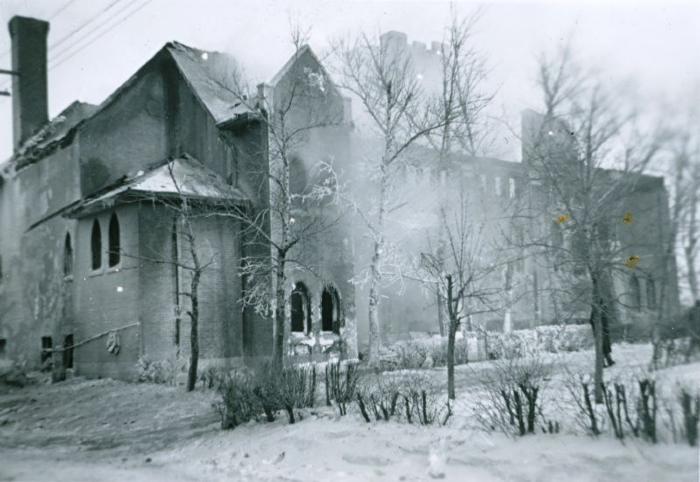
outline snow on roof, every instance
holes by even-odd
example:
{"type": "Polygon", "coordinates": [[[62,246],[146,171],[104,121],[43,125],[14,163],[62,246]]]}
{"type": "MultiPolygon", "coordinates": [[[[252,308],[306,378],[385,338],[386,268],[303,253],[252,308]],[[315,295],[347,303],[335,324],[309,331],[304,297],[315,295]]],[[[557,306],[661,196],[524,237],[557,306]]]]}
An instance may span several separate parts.
{"type": "Polygon", "coordinates": [[[226,54],[219,52],[199,50],[182,44],[178,42],[171,42],[166,47],[171,54],[183,76],[199,99],[214,118],[217,124],[231,119],[244,113],[251,112],[241,100],[236,89],[236,76],[241,74],[240,67],[234,58],[226,54]]]}
{"type": "Polygon", "coordinates": [[[114,204],[118,198],[128,195],[137,198],[151,199],[159,197],[185,197],[216,201],[225,201],[244,202],[249,199],[238,189],[230,185],[220,176],[190,156],[186,155],[179,158],[169,160],[147,172],[140,170],[122,180],[119,185],[107,191],[85,200],[71,210],[68,214],[78,215],[95,211],[114,204]]]}
{"type": "Polygon", "coordinates": [[[76,125],[96,112],[98,107],[94,105],[78,101],[74,101],[57,116],[52,119],[46,124],[35,134],[27,139],[19,148],[12,158],[17,160],[18,168],[44,157],[51,148],[65,138],[76,125]]]}

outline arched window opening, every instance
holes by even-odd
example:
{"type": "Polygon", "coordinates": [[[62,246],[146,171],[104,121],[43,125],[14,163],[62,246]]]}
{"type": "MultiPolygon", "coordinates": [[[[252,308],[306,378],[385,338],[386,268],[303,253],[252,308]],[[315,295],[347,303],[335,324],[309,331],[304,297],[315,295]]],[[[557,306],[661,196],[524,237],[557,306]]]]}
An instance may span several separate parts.
{"type": "Polygon", "coordinates": [[[311,329],[310,306],[310,302],[308,290],[304,284],[298,281],[294,286],[290,299],[291,309],[291,331],[301,333],[309,333],[311,329]]]}
{"type": "Polygon", "coordinates": [[[639,310],[641,306],[641,296],[640,283],[638,278],[636,275],[632,275],[630,279],[630,291],[631,305],[633,309],[639,310]]]}
{"type": "Polygon", "coordinates": [[[109,267],[113,267],[119,264],[120,260],[120,231],[119,222],[115,212],[110,217],[108,242],[109,250],[108,261],[109,267]]]}
{"type": "Polygon", "coordinates": [[[291,194],[298,195],[304,194],[306,192],[308,185],[308,177],[306,168],[303,160],[297,156],[292,156],[289,162],[289,187],[291,194]]]}
{"type": "Polygon", "coordinates": [[[647,298],[647,307],[650,309],[656,309],[657,306],[656,301],[656,291],[655,282],[653,278],[649,277],[646,284],[647,298]]]}
{"type": "Polygon", "coordinates": [[[331,331],[335,333],[339,333],[340,323],[340,308],[339,297],[335,288],[328,286],[323,289],[321,300],[321,319],[322,331],[331,331]]]}
{"type": "Polygon", "coordinates": [[[93,270],[96,270],[100,268],[102,264],[102,256],[101,235],[101,231],[99,221],[96,219],[93,223],[91,235],[91,247],[92,263],[91,265],[93,270]]]}
{"type": "Polygon", "coordinates": [[[66,236],[64,242],[63,272],[64,276],[71,276],[73,272],[73,251],[70,233],[66,233],[66,236]]]}

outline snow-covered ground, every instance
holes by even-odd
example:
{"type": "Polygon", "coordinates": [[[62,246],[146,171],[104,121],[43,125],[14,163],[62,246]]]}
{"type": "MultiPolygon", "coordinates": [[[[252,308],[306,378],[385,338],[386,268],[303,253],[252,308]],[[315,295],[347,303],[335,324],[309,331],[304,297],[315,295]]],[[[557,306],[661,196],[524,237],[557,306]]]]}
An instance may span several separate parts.
{"type": "MultiPolygon", "coordinates": [[[[254,423],[228,431],[220,431],[218,417],[210,406],[217,398],[213,391],[186,393],[180,388],[102,380],[87,381],[78,379],[53,385],[33,386],[0,394],[0,481],[85,481],[108,480],[153,481],[227,480],[270,481],[382,480],[405,481],[432,480],[432,475],[460,481],[698,481],[698,451],[682,444],[663,443],[654,445],[633,438],[620,443],[608,435],[593,439],[565,425],[563,433],[552,435],[540,434],[517,439],[472,429],[469,400],[479,396],[479,375],[493,366],[488,361],[457,368],[458,402],[455,415],[446,427],[425,427],[396,423],[365,423],[355,411],[344,417],[337,417],[333,409],[324,406],[307,412],[303,421],[288,426],[283,417],[272,423],[254,423]]],[[[626,345],[614,347],[618,364],[605,374],[612,379],[644,370],[650,354],[649,346],[626,345]]],[[[578,352],[550,358],[556,369],[547,389],[556,395],[565,376],[564,367],[577,372],[591,365],[592,352],[578,352]]],[[[671,387],[679,378],[700,387],[700,363],[657,371],[657,381],[671,387]]],[[[437,380],[444,380],[444,368],[428,371],[437,380]]]]}

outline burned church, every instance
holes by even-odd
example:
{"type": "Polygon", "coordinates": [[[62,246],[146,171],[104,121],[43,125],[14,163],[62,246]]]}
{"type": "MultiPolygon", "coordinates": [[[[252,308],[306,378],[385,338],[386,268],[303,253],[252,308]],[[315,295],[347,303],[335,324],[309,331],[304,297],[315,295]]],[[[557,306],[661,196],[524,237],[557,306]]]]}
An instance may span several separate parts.
{"type": "MultiPolygon", "coordinates": [[[[311,49],[303,46],[269,83],[261,83],[249,99],[234,94],[227,79],[236,71],[227,55],[191,48],[176,42],[168,43],[99,106],[76,101],[51,120],[47,115],[47,21],[14,16],[9,23],[12,46],[12,84],[14,155],[0,167],[0,344],[2,356],[26,363],[29,369],[58,362],[82,376],[133,379],[138,359],[172,360],[190,352],[189,312],[198,309],[200,365],[235,366],[255,362],[272,354],[273,324],[264,307],[242,302],[253,288],[251,278],[241,274],[245,261],[254,258],[269,266],[271,233],[276,229],[270,215],[272,147],[274,143],[262,110],[250,107],[265,104],[270,111],[287,102],[301,75],[307,87],[323,90],[324,106],[340,116],[332,126],[319,125],[294,147],[294,168],[302,172],[318,157],[340,164],[347,162],[350,122],[347,102],[341,97],[311,49]],[[246,229],[239,216],[218,215],[221,207],[261,219],[254,230],[246,229]],[[199,214],[189,217],[186,230],[179,225],[183,203],[199,214]],[[195,308],[189,287],[196,273],[199,293],[195,308]],[[192,250],[198,254],[200,270],[194,270],[192,250]]],[[[291,286],[284,287],[291,309],[285,335],[289,354],[321,359],[331,356],[352,356],[356,351],[354,300],[348,236],[338,222],[325,229],[322,237],[299,248],[312,253],[307,271],[291,271],[291,286]]],[[[312,181],[297,175],[291,182],[312,181]]]]}
{"type": "MultiPolygon", "coordinates": [[[[197,308],[201,365],[230,367],[255,363],[272,355],[274,316],[263,298],[273,290],[273,280],[257,279],[248,262],[255,258],[269,273],[276,251],[275,237],[317,215],[325,219],[316,236],[294,240],[286,286],[279,287],[286,301],[284,343],[286,354],[304,361],[358,356],[368,340],[366,287],[356,281],[363,261],[369,259],[361,224],[337,203],[326,202],[309,209],[304,200],[320,195],[317,186],[331,186],[318,166],[328,166],[361,197],[373,181],[357,167],[374,144],[354,124],[350,106],[309,46],[301,47],[269,82],[262,82],[244,98],[232,89],[238,69],[231,57],[169,42],[98,106],[76,101],[52,119],[48,119],[47,54],[48,22],[15,16],[9,23],[12,45],[12,83],[14,154],[0,168],[0,355],[36,368],[54,363],[87,377],[134,378],[139,360],[179,360],[190,352],[190,313],[197,308]],[[276,225],[275,173],[280,162],[288,163],[290,177],[282,182],[294,191],[286,226],[276,225]],[[280,157],[280,135],[265,116],[284,110],[304,138],[280,157]],[[240,219],[241,212],[258,221],[253,230],[240,219]],[[194,307],[191,286],[196,276],[198,296],[194,307]],[[183,205],[193,213],[183,227],[183,205]]],[[[524,226],[512,221],[518,208],[529,202],[547,202],[543,188],[532,180],[532,162],[524,148],[521,162],[455,155],[443,163],[420,144],[407,153],[398,185],[404,199],[387,228],[387,240],[415,253],[424,247],[425,233],[438,228],[437,213],[425,201],[430,192],[454,199],[466,194],[480,219],[493,220],[491,232],[516,240],[536,230],[550,233],[554,243],[571,244],[547,215],[524,226]]],[[[634,332],[646,337],[655,320],[670,320],[679,309],[676,262],[667,258],[663,239],[669,227],[667,195],[662,178],[643,175],[629,199],[636,219],[613,234],[620,246],[646,240],[631,254],[643,264],[613,278],[610,290],[620,304],[616,336],[634,332]]],[[[500,273],[503,291],[512,301],[472,321],[484,329],[502,331],[560,322],[565,308],[576,318],[576,311],[551,295],[568,272],[522,251],[500,273]]],[[[380,309],[384,343],[411,336],[411,332],[440,333],[440,296],[418,280],[404,279],[383,287],[380,309]]],[[[390,31],[381,38],[413,57],[418,75],[427,84],[439,80],[439,45],[408,44],[405,34],[390,31]]],[[[536,113],[523,114],[523,139],[540,121],[536,113]]],[[[587,322],[585,302],[576,321],[587,322]]]]}

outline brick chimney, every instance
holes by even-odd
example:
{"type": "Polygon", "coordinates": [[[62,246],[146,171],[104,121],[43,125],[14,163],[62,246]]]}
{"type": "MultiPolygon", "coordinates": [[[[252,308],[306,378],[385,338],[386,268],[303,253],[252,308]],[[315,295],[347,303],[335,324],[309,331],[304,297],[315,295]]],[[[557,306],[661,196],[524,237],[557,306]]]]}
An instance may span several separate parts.
{"type": "Polygon", "coordinates": [[[13,119],[13,127],[14,147],[16,151],[25,140],[37,132],[48,120],[47,83],[47,37],[50,23],[40,20],[15,15],[9,22],[9,29],[11,38],[12,70],[20,74],[12,77],[13,119]]]}

